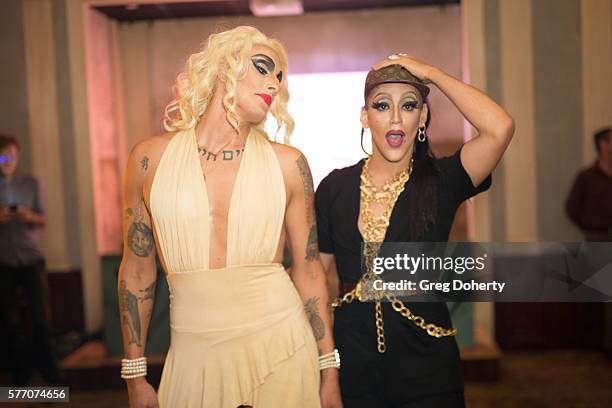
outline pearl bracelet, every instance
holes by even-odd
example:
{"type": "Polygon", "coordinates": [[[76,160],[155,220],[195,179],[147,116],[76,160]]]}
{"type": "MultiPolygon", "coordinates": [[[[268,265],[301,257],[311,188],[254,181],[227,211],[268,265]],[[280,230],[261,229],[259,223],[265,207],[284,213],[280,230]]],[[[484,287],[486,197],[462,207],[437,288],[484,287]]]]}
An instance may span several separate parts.
{"type": "Polygon", "coordinates": [[[338,350],[334,348],[334,351],[326,354],[319,356],[319,360],[320,370],[323,370],[329,368],[340,368],[340,358],[338,350]]]}
{"type": "Polygon", "coordinates": [[[146,357],[141,357],[134,359],[125,359],[125,358],[121,360],[121,378],[126,379],[141,377],[147,375],[147,364],[146,357]]]}
{"type": "Polygon", "coordinates": [[[146,376],[146,373],[142,374],[126,375],[122,375],[121,378],[124,379],[131,379],[146,376]]]}

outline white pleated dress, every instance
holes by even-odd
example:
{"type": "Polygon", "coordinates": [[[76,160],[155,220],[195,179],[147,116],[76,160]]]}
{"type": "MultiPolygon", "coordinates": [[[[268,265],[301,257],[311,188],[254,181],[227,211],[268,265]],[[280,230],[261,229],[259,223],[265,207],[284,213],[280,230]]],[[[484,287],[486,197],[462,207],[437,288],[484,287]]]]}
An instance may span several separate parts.
{"type": "Polygon", "coordinates": [[[209,269],[209,208],[206,184],[203,176],[194,130],[177,132],[169,143],[160,161],[151,187],[150,204],[156,238],[165,263],[170,293],[171,344],[166,359],[158,394],[159,403],[161,408],[235,408],[241,405],[250,405],[256,408],[320,408],[318,356],[317,346],[300,298],[292,282],[281,264],[273,263],[283,224],[286,198],[283,177],[278,161],[270,143],[264,135],[254,132],[248,136],[229,207],[227,243],[227,268],[209,269]]]}

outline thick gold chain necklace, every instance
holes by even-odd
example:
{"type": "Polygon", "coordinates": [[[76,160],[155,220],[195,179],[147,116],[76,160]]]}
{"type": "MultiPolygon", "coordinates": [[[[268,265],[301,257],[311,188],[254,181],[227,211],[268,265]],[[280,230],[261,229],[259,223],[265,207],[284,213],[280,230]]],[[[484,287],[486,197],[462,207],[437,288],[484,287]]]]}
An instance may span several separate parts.
{"type": "Polygon", "coordinates": [[[363,210],[361,216],[364,223],[364,242],[373,243],[382,243],[384,239],[390,220],[391,213],[399,195],[403,192],[406,183],[409,179],[412,169],[412,160],[409,168],[401,172],[391,180],[386,182],[383,187],[379,188],[372,183],[369,168],[370,157],[367,158],[364,164],[361,176],[360,195],[360,203],[363,210]],[[370,209],[370,202],[373,202],[384,205],[384,209],[381,215],[376,216],[370,209]]]}
{"type": "Polygon", "coordinates": [[[424,330],[430,335],[437,338],[456,334],[456,328],[447,329],[431,324],[427,324],[423,318],[413,314],[405,304],[394,296],[374,289],[373,284],[376,279],[380,279],[373,271],[373,260],[378,255],[380,247],[384,240],[390,220],[391,213],[398,198],[410,177],[413,166],[412,159],[409,168],[401,172],[391,180],[385,183],[383,187],[377,187],[372,183],[369,168],[370,156],[365,161],[361,174],[360,195],[361,215],[364,225],[363,237],[364,241],[364,256],[365,272],[355,288],[340,299],[336,299],[332,304],[333,307],[338,307],[345,303],[350,303],[356,298],[362,302],[374,300],[378,351],[384,354],[386,347],[381,300],[384,297],[391,302],[392,308],[424,330]],[[381,215],[374,215],[370,208],[372,202],[385,205],[381,215]]]}
{"type": "Polygon", "coordinates": [[[363,231],[365,272],[357,287],[357,293],[360,301],[374,300],[379,301],[383,296],[383,292],[374,290],[374,281],[380,279],[373,271],[373,260],[378,254],[380,247],[384,240],[394,206],[399,196],[404,189],[412,171],[412,160],[409,168],[402,171],[379,188],[373,184],[369,170],[371,156],[366,159],[361,173],[360,196],[361,218],[364,225],[363,231]],[[382,204],[383,209],[380,215],[375,215],[369,207],[372,202],[382,204]]]}

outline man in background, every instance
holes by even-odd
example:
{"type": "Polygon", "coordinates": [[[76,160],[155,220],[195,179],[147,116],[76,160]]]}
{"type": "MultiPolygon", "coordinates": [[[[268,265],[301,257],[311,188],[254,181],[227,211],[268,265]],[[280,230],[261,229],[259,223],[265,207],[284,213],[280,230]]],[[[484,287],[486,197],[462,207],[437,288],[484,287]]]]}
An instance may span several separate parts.
{"type": "MultiPolygon", "coordinates": [[[[576,178],[566,204],[566,210],[569,217],[585,234],[586,241],[612,242],[612,127],[606,127],[594,133],[594,141],[598,156],[596,162],[591,166],[581,171],[576,178]]],[[[604,353],[612,359],[612,303],[604,303],[604,336],[603,343],[604,353]]]]}
{"type": "Polygon", "coordinates": [[[569,217],[584,233],[587,241],[612,241],[612,128],[608,127],[598,131],[594,135],[594,141],[598,156],[596,162],[591,166],[581,171],[576,177],[566,204],[566,211],[569,217]]]}
{"type": "Polygon", "coordinates": [[[43,256],[39,249],[39,235],[45,223],[45,218],[38,183],[34,177],[18,174],[17,169],[20,148],[17,139],[11,136],[0,134],[0,326],[8,344],[8,355],[13,373],[13,385],[26,386],[30,383],[32,367],[37,367],[45,381],[56,385],[61,379],[51,350],[45,309],[43,283],[42,281],[45,264],[43,256]],[[25,323],[21,317],[19,289],[21,289],[27,302],[31,319],[29,323],[31,334],[29,338],[25,333],[25,323]]]}

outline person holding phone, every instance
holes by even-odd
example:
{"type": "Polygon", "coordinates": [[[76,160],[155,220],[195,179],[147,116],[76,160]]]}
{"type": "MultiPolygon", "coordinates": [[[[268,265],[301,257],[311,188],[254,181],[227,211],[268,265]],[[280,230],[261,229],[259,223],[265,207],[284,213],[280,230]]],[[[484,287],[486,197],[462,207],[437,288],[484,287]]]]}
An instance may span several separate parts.
{"type": "Polygon", "coordinates": [[[16,137],[2,134],[0,138],[0,324],[2,332],[7,334],[10,364],[13,374],[13,385],[24,386],[30,383],[32,368],[37,368],[45,381],[52,384],[61,383],[61,376],[51,349],[45,309],[43,285],[42,281],[45,263],[40,247],[40,233],[45,224],[45,218],[38,181],[34,177],[21,174],[17,171],[20,147],[16,137]],[[32,331],[31,336],[26,336],[24,328],[25,324],[21,320],[18,291],[21,287],[26,298],[31,318],[30,326],[32,331]]]}

